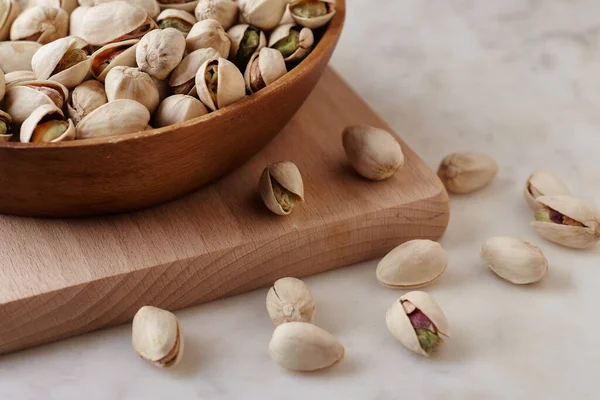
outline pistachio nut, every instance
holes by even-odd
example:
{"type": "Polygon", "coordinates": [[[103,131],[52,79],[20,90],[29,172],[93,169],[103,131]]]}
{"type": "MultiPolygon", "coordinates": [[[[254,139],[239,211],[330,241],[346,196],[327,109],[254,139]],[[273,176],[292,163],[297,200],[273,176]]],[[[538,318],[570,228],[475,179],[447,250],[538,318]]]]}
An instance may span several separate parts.
{"type": "Polygon", "coordinates": [[[231,44],[230,40],[222,26],[217,21],[210,19],[198,21],[191,29],[186,38],[186,48],[189,53],[202,48],[212,48],[218,51],[222,58],[227,58],[229,55],[231,44]]]}
{"type": "Polygon", "coordinates": [[[286,62],[298,62],[305,58],[312,50],[314,42],[314,36],[312,30],[292,23],[293,24],[280,25],[271,33],[269,41],[269,47],[279,50],[282,54],[286,62]]]}
{"type": "Polygon", "coordinates": [[[388,132],[382,129],[363,125],[357,125],[345,128],[342,135],[342,140],[344,149],[349,162],[358,173],[364,177],[371,180],[381,180],[386,179],[393,175],[396,171],[404,165],[404,155],[400,145],[396,139],[388,132]]]}
{"type": "MultiPolygon", "coordinates": [[[[139,8],[143,9],[147,13],[150,18],[155,19],[157,18],[161,11],[158,2],[155,0],[121,0],[127,2],[139,8]]],[[[107,3],[111,2],[116,0],[88,0],[86,1],[80,0],[82,6],[96,6],[100,4],[107,3]]]]}
{"type": "Polygon", "coordinates": [[[73,10],[74,11],[70,14],[69,23],[69,33],[71,36],[82,37],[83,35],[83,31],[84,15],[93,7],[84,6],[80,6],[73,10]]]}
{"type": "Polygon", "coordinates": [[[6,88],[8,88],[22,82],[27,81],[32,81],[36,79],[36,77],[33,71],[13,71],[5,75],[6,84],[6,88]]]}
{"type": "Polygon", "coordinates": [[[138,310],[133,319],[132,326],[132,346],[139,356],[146,361],[156,366],[164,368],[169,368],[175,366],[181,359],[183,355],[184,343],[182,330],[179,322],[174,314],[170,312],[156,307],[148,306],[144,306],[138,310]]]}
{"type": "Polygon", "coordinates": [[[492,271],[502,278],[512,283],[521,285],[537,282],[545,276],[548,270],[548,262],[541,249],[535,245],[523,239],[512,236],[498,236],[490,238],[486,241],[481,250],[481,257],[492,271]]]}
{"type": "Polygon", "coordinates": [[[570,195],[571,193],[564,183],[557,177],[551,173],[547,172],[539,171],[533,173],[527,180],[524,192],[525,199],[532,208],[537,211],[536,206],[537,208],[536,198],[541,196],[558,195],[570,195]]]}
{"type": "Polygon", "coordinates": [[[154,116],[153,125],[154,127],[159,128],[176,124],[196,118],[207,114],[208,112],[204,105],[196,98],[188,95],[176,94],[166,98],[165,100],[161,102],[154,116]]]}
{"type": "Polygon", "coordinates": [[[335,5],[335,0],[294,0],[290,2],[289,7],[292,17],[296,22],[298,24],[311,29],[317,29],[327,24],[332,19],[336,12],[335,5]]]}
{"type": "Polygon", "coordinates": [[[302,280],[291,277],[286,277],[276,281],[273,286],[269,289],[266,300],[266,308],[271,319],[276,326],[286,322],[298,321],[314,323],[316,305],[311,292],[308,287],[302,280]]]}
{"type": "Polygon", "coordinates": [[[80,121],[76,128],[76,135],[77,139],[81,139],[119,135],[138,132],[145,130],[150,120],[150,114],[147,108],[143,105],[136,101],[127,99],[121,99],[106,103],[91,112],[80,121]]]}
{"type": "Polygon", "coordinates": [[[178,30],[186,37],[195,23],[197,22],[194,16],[188,12],[183,10],[175,9],[165,9],[158,15],[157,22],[160,29],[173,28],[178,30]]]}
{"type": "Polygon", "coordinates": [[[151,76],[160,80],[166,79],[169,75],[182,60],[185,50],[186,44],[184,35],[176,29],[172,28],[158,29],[150,32],[141,39],[136,50],[136,56],[137,64],[140,70],[147,73],[151,76]]]}
{"type": "Polygon", "coordinates": [[[197,5],[198,0],[158,0],[158,3],[161,9],[179,9],[188,12],[193,12],[197,5]]]}
{"type": "Polygon", "coordinates": [[[238,4],[240,11],[241,20],[246,23],[256,27],[264,31],[269,31],[274,29],[282,18],[286,9],[288,0],[238,0],[238,4]]]}
{"type": "Polygon", "coordinates": [[[73,140],[75,137],[75,128],[73,123],[70,119],[66,119],[61,109],[53,105],[42,105],[34,110],[28,118],[23,122],[20,132],[20,141],[23,143],[43,143],[58,142],[68,140],[73,140]]]}
{"type": "Polygon", "coordinates": [[[289,161],[283,161],[266,167],[261,175],[259,183],[259,193],[265,205],[274,213],[278,215],[289,215],[292,211],[296,204],[304,201],[304,190],[302,177],[298,168],[295,164],[289,161]]]}
{"type": "Polygon", "coordinates": [[[283,25],[293,23],[291,24],[295,23],[295,21],[288,6],[286,6],[285,12],[278,25],[283,25]]]}
{"type": "Polygon", "coordinates": [[[344,355],[344,347],[335,337],[323,329],[310,323],[304,322],[289,322],[276,327],[273,333],[269,346],[269,353],[272,359],[283,368],[295,371],[313,371],[323,369],[331,366],[341,360],[344,355]]]}
{"type": "Polygon", "coordinates": [[[4,72],[6,74],[17,71],[32,71],[31,62],[33,56],[42,45],[36,42],[24,41],[5,41],[0,43],[0,67],[4,72]]]}
{"type": "Polygon", "coordinates": [[[582,200],[569,196],[560,195],[556,196],[541,196],[536,199],[537,206],[536,221],[531,223],[532,226],[539,236],[545,239],[563,246],[578,249],[584,249],[594,246],[600,239],[600,212],[592,205],[582,200]]]}
{"type": "Polygon", "coordinates": [[[62,9],[40,6],[36,6],[27,9],[18,16],[13,23],[10,30],[10,39],[13,41],[34,41],[42,44],[46,44],[63,37],[67,36],[69,25],[67,12],[62,9]]]}
{"type": "Polygon", "coordinates": [[[11,129],[12,119],[10,115],[4,111],[0,110],[0,142],[10,141],[13,135],[11,129]]]}
{"type": "Polygon", "coordinates": [[[136,51],[140,40],[138,39],[133,39],[109,44],[99,49],[92,54],[91,59],[90,70],[94,78],[101,82],[104,82],[107,74],[115,67],[120,66],[129,67],[133,67],[137,66],[136,59],[136,51]]]}
{"type": "Polygon", "coordinates": [[[446,252],[439,243],[429,240],[411,240],[395,248],[384,257],[378,264],[376,274],[377,280],[386,286],[393,288],[411,289],[425,286],[431,283],[441,276],[446,269],[448,261],[448,257],[446,252]]]}
{"type": "Polygon", "coordinates": [[[260,30],[247,24],[238,24],[227,31],[231,41],[231,48],[229,58],[241,71],[244,71],[253,54],[257,52],[262,48],[266,46],[266,35],[260,30]]]}
{"type": "Polygon", "coordinates": [[[165,99],[173,94],[169,85],[168,81],[164,80],[160,80],[154,77],[151,77],[158,91],[159,95],[159,102],[161,102],[165,99]]]}
{"type": "Polygon", "coordinates": [[[207,48],[205,49],[200,49],[188,54],[176,68],[174,69],[169,78],[169,84],[174,94],[185,94],[193,96],[196,95],[196,73],[207,60],[218,60],[219,54],[214,48],[207,48]]]}
{"type": "Polygon", "coordinates": [[[246,94],[244,80],[243,76],[234,64],[224,58],[220,58],[216,60],[210,59],[204,62],[197,72],[195,80],[197,93],[200,99],[206,107],[213,111],[219,109],[236,102],[244,98],[246,94]]]}
{"type": "Polygon", "coordinates": [[[13,124],[18,127],[30,116],[35,109],[42,105],[54,105],[61,110],[68,99],[68,89],[58,82],[50,81],[24,81],[8,88],[5,95],[4,104],[5,111],[9,113],[13,120],[13,124]]]}
{"type": "Polygon", "coordinates": [[[21,11],[21,6],[17,1],[13,0],[0,0],[0,41],[4,41],[8,39],[10,34],[10,30],[13,23],[21,11]]]}
{"type": "Polygon", "coordinates": [[[139,39],[147,33],[158,27],[145,10],[125,1],[119,0],[100,4],[93,7],[85,13],[83,17],[81,37],[90,44],[96,46],[104,46],[110,43],[119,42],[132,39],[139,39]]]}
{"type": "Polygon", "coordinates": [[[259,53],[253,54],[246,68],[245,74],[244,78],[245,78],[246,87],[249,93],[254,93],[271,84],[287,73],[286,65],[282,55],[278,50],[267,48],[262,48],[259,53]]]}
{"type": "Polygon", "coordinates": [[[87,51],[87,43],[78,37],[70,36],[69,37],[58,39],[45,45],[35,53],[32,59],[32,68],[38,80],[44,80],[49,79],[61,83],[68,89],[72,89],[85,80],[89,73],[90,69],[91,60],[87,51]]]}
{"type": "Polygon", "coordinates": [[[6,81],[4,72],[0,68],[0,103],[3,99],[5,94],[6,86],[6,81]]]}
{"type": "Polygon", "coordinates": [[[104,85],[98,81],[94,80],[89,80],[79,85],[72,91],[70,99],[67,105],[67,113],[74,123],[76,125],[86,116],[93,111],[108,102],[105,92],[104,85]]]}
{"type": "Polygon", "coordinates": [[[66,11],[69,16],[79,5],[77,0],[32,0],[28,2],[29,7],[34,6],[42,6],[54,8],[61,8],[66,11]]]}
{"type": "Polygon", "coordinates": [[[152,79],[147,73],[143,72],[136,68],[120,66],[110,70],[106,77],[105,84],[105,89],[108,101],[111,102],[118,99],[125,99],[134,100],[142,104],[147,107],[150,113],[154,112],[158,106],[159,102],[159,95],[158,90],[152,79]]]}
{"type": "Polygon", "coordinates": [[[238,6],[233,0],[199,0],[195,10],[195,18],[199,21],[207,19],[212,19],[220,23],[222,27],[226,30],[232,27],[236,23],[238,16],[238,6]]]}
{"type": "Polygon", "coordinates": [[[447,156],[442,160],[438,170],[438,175],[447,190],[454,193],[463,194],[474,192],[488,185],[498,173],[498,166],[495,160],[489,156],[484,154],[471,152],[465,152],[463,153],[454,153],[447,156]]]}
{"type": "Polygon", "coordinates": [[[450,337],[448,322],[442,310],[432,297],[426,293],[421,291],[414,291],[406,294],[392,304],[388,309],[386,315],[386,324],[391,334],[406,347],[410,350],[426,357],[440,348],[444,342],[441,336],[450,337]]]}

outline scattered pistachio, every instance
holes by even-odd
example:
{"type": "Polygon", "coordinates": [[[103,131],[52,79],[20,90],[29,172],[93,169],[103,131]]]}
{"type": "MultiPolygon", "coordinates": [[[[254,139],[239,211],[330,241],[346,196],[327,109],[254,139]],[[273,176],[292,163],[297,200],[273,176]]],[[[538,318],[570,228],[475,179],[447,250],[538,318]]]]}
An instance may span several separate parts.
{"type": "Polygon", "coordinates": [[[316,306],[311,292],[308,287],[302,280],[292,277],[288,277],[277,280],[268,292],[266,300],[266,307],[270,317],[276,326],[284,323],[296,321],[314,323],[314,319],[316,306]]]}
{"type": "Polygon", "coordinates": [[[261,175],[259,183],[259,193],[265,204],[271,211],[278,215],[289,215],[298,202],[304,202],[304,191],[302,177],[299,170],[295,164],[289,161],[283,161],[266,167],[261,175]]]}
{"type": "Polygon", "coordinates": [[[515,284],[528,284],[536,282],[542,279],[546,274],[548,270],[548,262],[541,249],[533,244],[523,239],[511,236],[498,236],[488,239],[481,249],[481,256],[491,270],[503,279],[515,284]]]}
{"type": "Polygon", "coordinates": [[[144,306],[138,311],[134,317],[132,327],[132,346],[139,356],[157,367],[168,368],[175,366],[183,356],[184,342],[179,322],[173,313],[162,309],[150,306],[144,306]]]}
{"type": "Polygon", "coordinates": [[[454,153],[447,156],[442,160],[438,170],[438,175],[447,190],[454,193],[466,194],[476,191],[484,187],[490,183],[496,175],[498,171],[498,166],[494,159],[489,156],[479,153],[468,152],[464,153],[454,153]]]}
{"type": "Polygon", "coordinates": [[[536,201],[535,201],[538,197],[552,195],[570,195],[570,191],[562,181],[554,175],[548,172],[539,171],[534,173],[528,178],[525,186],[524,195],[527,202],[535,211],[537,206],[536,201]]]}

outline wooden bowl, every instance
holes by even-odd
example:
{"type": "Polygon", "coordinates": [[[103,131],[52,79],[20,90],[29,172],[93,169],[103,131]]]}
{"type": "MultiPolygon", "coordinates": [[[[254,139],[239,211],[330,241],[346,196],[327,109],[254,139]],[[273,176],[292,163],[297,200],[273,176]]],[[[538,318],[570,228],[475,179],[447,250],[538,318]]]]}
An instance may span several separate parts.
{"type": "Polygon", "coordinates": [[[345,14],[345,0],[337,0],[337,11],[315,48],[306,59],[275,83],[237,103],[202,117],[179,124],[154,130],[111,137],[81,140],[39,145],[10,142],[0,144],[0,213],[28,216],[82,216],[135,210],[172,200],[195,190],[240,166],[261,149],[283,128],[300,107],[317,83],[332,54],[342,30],[345,14]]]}

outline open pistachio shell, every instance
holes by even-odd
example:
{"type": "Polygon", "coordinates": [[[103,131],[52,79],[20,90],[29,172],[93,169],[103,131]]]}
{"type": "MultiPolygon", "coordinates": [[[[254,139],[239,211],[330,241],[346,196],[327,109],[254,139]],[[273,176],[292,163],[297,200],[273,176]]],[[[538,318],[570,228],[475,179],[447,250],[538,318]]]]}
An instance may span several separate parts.
{"type": "Polygon", "coordinates": [[[188,95],[177,94],[168,97],[160,104],[155,114],[153,121],[153,126],[159,128],[172,125],[196,118],[207,114],[209,112],[204,105],[196,98],[188,95]]]}
{"type": "Polygon", "coordinates": [[[158,29],[150,32],[141,39],[136,50],[136,58],[139,69],[153,77],[162,80],[166,79],[169,75],[181,62],[184,54],[186,45],[185,38],[181,32],[173,28],[167,28],[165,29],[158,29]]]}
{"type": "Polygon", "coordinates": [[[73,120],[76,125],[86,116],[93,111],[108,102],[105,92],[104,85],[98,81],[94,80],[89,80],[79,85],[72,91],[70,99],[67,105],[67,115],[73,120]]]}
{"type": "Polygon", "coordinates": [[[287,0],[239,0],[238,5],[240,9],[240,16],[242,21],[265,31],[269,31],[274,29],[278,25],[282,18],[286,9],[287,4],[287,0]]]}
{"type": "Polygon", "coordinates": [[[157,367],[168,368],[175,366],[180,360],[183,354],[184,346],[183,334],[178,320],[171,312],[150,306],[144,306],[135,314],[132,324],[132,346],[139,356],[157,367]]]}
{"type": "Polygon", "coordinates": [[[284,323],[296,321],[314,323],[316,305],[312,294],[309,288],[302,280],[291,277],[288,277],[277,280],[268,292],[266,300],[266,307],[269,315],[276,326],[284,323]]]}
{"type": "Polygon", "coordinates": [[[66,11],[70,15],[79,5],[78,0],[32,0],[29,2],[29,6],[44,6],[54,8],[61,8],[66,11]]]}
{"type": "Polygon", "coordinates": [[[13,23],[21,11],[21,6],[14,0],[0,0],[0,41],[4,41],[8,39],[10,34],[10,30],[13,23]]]}
{"type": "Polygon", "coordinates": [[[5,142],[10,141],[13,135],[11,130],[12,118],[9,114],[1,110],[0,111],[0,142],[5,142]]]}
{"type": "Polygon", "coordinates": [[[293,163],[289,161],[283,161],[266,167],[261,175],[259,183],[259,193],[265,205],[274,213],[278,215],[289,215],[292,211],[296,204],[304,201],[304,190],[302,176],[297,166],[293,163]]]}
{"type": "Polygon", "coordinates": [[[133,100],[124,99],[117,100],[104,104],[90,113],[80,121],[76,128],[76,135],[77,139],[111,136],[144,131],[150,120],[150,114],[147,108],[143,105],[133,100]]]}
{"type": "Polygon", "coordinates": [[[311,29],[291,23],[289,24],[279,26],[271,33],[268,46],[279,50],[283,55],[286,62],[295,62],[300,61],[306,57],[312,50],[314,43],[314,36],[311,29]]]}
{"type": "Polygon", "coordinates": [[[27,9],[16,18],[11,27],[10,34],[11,41],[34,41],[42,44],[46,44],[63,37],[67,36],[69,25],[67,12],[62,9],[40,6],[37,6],[27,9]]]}
{"type": "Polygon", "coordinates": [[[6,82],[4,73],[0,68],[0,103],[3,99],[5,94],[6,86],[6,82]]]}
{"type": "Polygon", "coordinates": [[[542,279],[546,274],[548,270],[548,262],[541,249],[533,244],[523,239],[511,236],[498,236],[488,239],[481,249],[481,257],[492,271],[502,278],[512,283],[520,285],[533,283],[542,279]]]}
{"type": "Polygon", "coordinates": [[[212,48],[206,48],[204,49],[200,49],[188,54],[182,61],[173,71],[170,75],[169,80],[169,84],[175,94],[179,94],[196,95],[196,73],[207,60],[217,60],[220,56],[216,50],[212,48]]]}
{"type": "Polygon", "coordinates": [[[481,189],[489,184],[498,173],[498,166],[495,160],[491,157],[485,154],[472,152],[466,152],[462,153],[454,153],[445,157],[440,164],[438,171],[438,176],[448,191],[455,193],[462,194],[470,193],[481,189]]]}
{"type": "Polygon", "coordinates": [[[85,6],[78,6],[71,14],[69,20],[69,35],[74,36],[81,37],[83,34],[83,29],[84,17],[87,12],[91,9],[91,7],[85,6]]]}
{"type": "Polygon", "coordinates": [[[202,48],[212,48],[218,51],[222,58],[227,58],[229,55],[231,44],[230,40],[222,26],[216,21],[211,19],[207,19],[198,22],[194,25],[186,38],[186,48],[189,53],[202,48]]]}
{"type": "Polygon", "coordinates": [[[194,12],[198,2],[198,0],[158,0],[159,5],[161,9],[178,9],[183,10],[187,12],[194,12]]]}
{"type": "Polygon", "coordinates": [[[405,289],[421,287],[429,284],[441,276],[446,269],[448,261],[448,255],[439,243],[429,240],[411,240],[397,247],[387,254],[379,263],[377,267],[376,274],[377,280],[386,286],[393,288],[401,288],[405,289]]]}
{"type": "Polygon", "coordinates": [[[197,92],[200,99],[206,107],[213,111],[234,103],[244,98],[246,94],[244,79],[242,75],[235,65],[224,58],[220,58],[216,60],[209,59],[201,66],[196,75],[195,79],[197,92]]]}
{"type": "MultiPolygon", "coordinates": [[[[158,2],[155,0],[120,0],[125,1],[133,5],[142,9],[147,12],[148,16],[153,19],[156,19],[160,13],[160,8],[158,2]]],[[[79,0],[80,5],[83,6],[93,7],[104,3],[108,3],[116,0],[79,0]]]]}
{"type": "Polygon", "coordinates": [[[93,76],[101,82],[105,81],[106,76],[110,70],[117,66],[134,67],[136,66],[136,52],[139,39],[133,39],[109,44],[99,49],[91,55],[91,59],[90,70],[93,76]]]}
{"type": "Polygon", "coordinates": [[[266,46],[266,37],[263,31],[260,30],[247,24],[240,24],[229,29],[228,34],[231,40],[231,48],[229,56],[229,60],[233,62],[242,70],[244,71],[253,54],[256,53],[266,46]]]}
{"type": "Polygon", "coordinates": [[[197,21],[193,15],[186,11],[177,9],[166,9],[161,12],[157,18],[157,22],[159,26],[159,28],[164,29],[169,27],[174,28],[178,30],[187,37],[188,34],[193,26],[197,21]]]}
{"type": "Polygon", "coordinates": [[[5,75],[6,83],[6,87],[9,87],[25,81],[31,81],[37,79],[33,71],[13,71],[5,75]]]}
{"type": "Polygon", "coordinates": [[[54,105],[61,109],[64,105],[68,97],[68,89],[58,82],[50,81],[24,81],[8,88],[5,95],[4,104],[4,109],[13,117],[13,124],[19,126],[31,115],[34,110],[43,105],[54,105]]]}
{"type": "Polygon", "coordinates": [[[292,16],[291,12],[288,5],[285,10],[284,14],[280,21],[278,25],[283,25],[292,23],[293,25],[295,22],[295,21],[292,16]]]}
{"type": "Polygon", "coordinates": [[[223,27],[226,30],[233,26],[237,20],[238,16],[238,6],[233,0],[199,0],[194,12],[197,20],[199,21],[207,19],[213,19],[220,23],[223,27]]]}
{"type": "Polygon", "coordinates": [[[83,39],[72,36],[59,39],[45,45],[36,52],[32,59],[32,67],[37,79],[42,80],[50,79],[59,82],[69,89],[72,89],[81,83],[89,74],[91,60],[86,50],[87,44],[83,39]]]}
{"type": "Polygon", "coordinates": [[[7,41],[3,42],[0,42],[0,67],[4,72],[6,74],[17,71],[31,71],[31,61],[34,54],[42,45],[36,42],[24,41],[7,41]]]}
{"type": "Polygon", "coordinates": [[[311,29],[317,29],[327,24],[332,19],[335,14],[335,0],[322,0],[318,1],[310,0],[294,0],[288,5],[293,19],[299,24],[311,29]]]}
{"type": "Polygon", "coordinates": [[[278,50],[267,48],[262,48],[259,53],[254,53],[249,62],[246,68],[244,77],[245,79],[246,87],[249,93],[254,93],[271,84],[287,73],[286,65],[282,55],[278,50]]]}
{"type": "Polygon", "coordinates": [[[34,110],[28,118],[23,123],[20,130],[20,141],[23,143],[39,143],[58,142],[68,140],[73,140],[75,137],[75,128],[72,121],[65,119],[62,110],[54,105],[42,105],[34,110]]]}
{"type": "Polygon", "coordinates": [[[564,183],[556,176],[548,172],[539,171],[532,174],[527,180],[524,190],[524,195],[526,200],[533,210],[537,210],[536,198],[541,196],[558,195],[570,195],[571,193],[564,183]]]}
{"type": "Polygon", "coordinates": [[[128,99],[137,101],[147,107],[150,113],[154,112],[158,106],[159,102],[159,95],[158,90],[152,79],[147,73],[143,72],[136,68],[119,66],[112,69],[106,77],[105,84],[105,90],[109,102],[119,99],[128,99]]]}

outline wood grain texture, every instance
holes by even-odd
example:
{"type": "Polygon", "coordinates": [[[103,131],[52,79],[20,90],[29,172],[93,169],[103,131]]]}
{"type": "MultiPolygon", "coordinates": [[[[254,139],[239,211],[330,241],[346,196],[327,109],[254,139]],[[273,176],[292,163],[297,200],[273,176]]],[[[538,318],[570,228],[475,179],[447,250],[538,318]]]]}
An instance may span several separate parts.
{"type": "Polygon", "coordinates": [[[350,124],[363,123],[390,129],[333,71],[327,70],[319,84],[295,117],[265,150],[230,175],[198,192],[167,204],[134,213],[79,219],[37,219],[0,215],[0,234],[3,239],[0,257],[0,354],[131,320],[139,306],[149,304],[172,310],[269,285],[277,278],[290,275],[301,277],[380,256],[402,242],[414,238],[438,239],[445,230],[449,216],[447,195],[436,175],[404,144],[405,167],[385,182],[370,182],[359,176],[347,165],[341,144],[341,129],[350,124]],[[295,162],[304,175],[306,202],[287,217],[279,217],[268,212],[261,202],[256,189],[263,166],[285,159],[295,162]]]}

